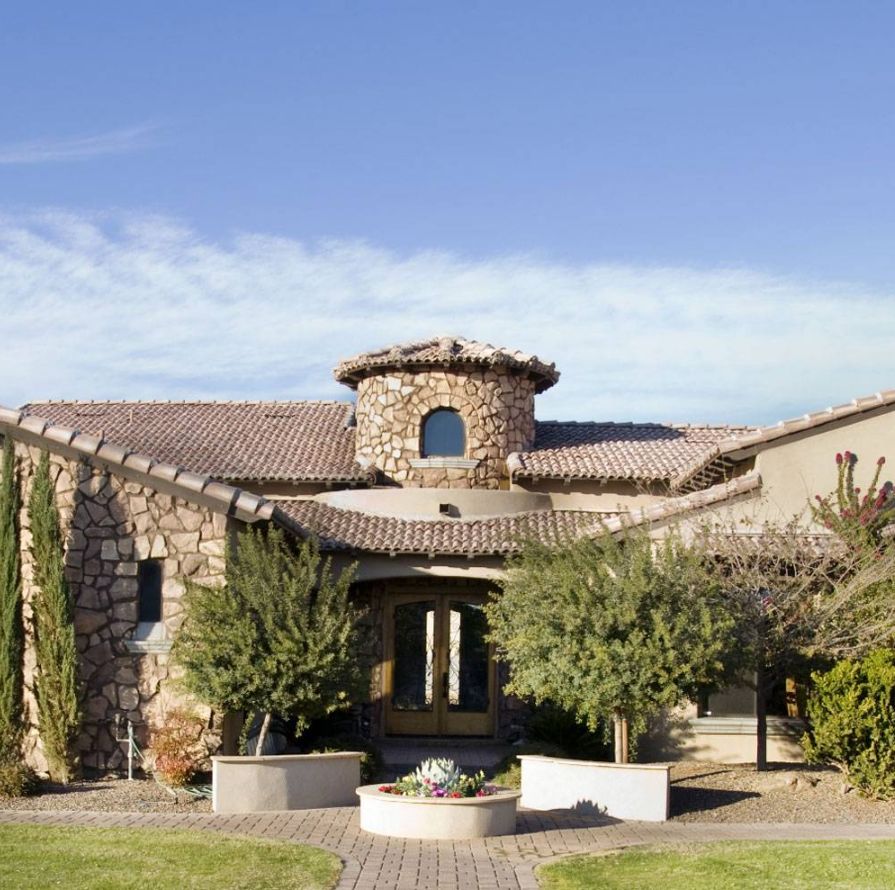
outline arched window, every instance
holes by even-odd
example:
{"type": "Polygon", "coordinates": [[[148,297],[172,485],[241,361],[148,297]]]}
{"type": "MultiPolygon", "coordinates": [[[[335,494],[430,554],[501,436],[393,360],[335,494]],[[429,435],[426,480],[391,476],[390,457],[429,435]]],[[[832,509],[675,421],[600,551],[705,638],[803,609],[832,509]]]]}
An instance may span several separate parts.
{"type": "Polygon", "coordinates": [[[458,413],[450,409],[436,409],[423,420],[421,440],[421,457],[463,457],[465,453],[465,429],[464,424],[458,413]]]}

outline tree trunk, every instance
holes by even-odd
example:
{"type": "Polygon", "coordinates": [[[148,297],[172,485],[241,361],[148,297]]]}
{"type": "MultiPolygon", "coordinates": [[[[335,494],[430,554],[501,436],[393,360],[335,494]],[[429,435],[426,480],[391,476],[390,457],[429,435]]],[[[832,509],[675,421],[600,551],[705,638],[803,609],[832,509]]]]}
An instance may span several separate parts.
{"type": "Polygon", "coordinates": [[[256,747],[255,755],[259,756],[263,753],[263,748],[268,732],[272,716],[270,712],[266,712],[264,716],[260,730],[256,747]]]}
{"type": "Polygon", "coordinates": [[[616,763],[628,763],[628,721],[623,715],[616,715],[613,721],[614,725],[614,754],[616,763]]]}
{"type": "Polygon", "coordinates": [[[767,771],[767,676],[763,666],[759,666],[756,675],[756,771],[767,771]]]}

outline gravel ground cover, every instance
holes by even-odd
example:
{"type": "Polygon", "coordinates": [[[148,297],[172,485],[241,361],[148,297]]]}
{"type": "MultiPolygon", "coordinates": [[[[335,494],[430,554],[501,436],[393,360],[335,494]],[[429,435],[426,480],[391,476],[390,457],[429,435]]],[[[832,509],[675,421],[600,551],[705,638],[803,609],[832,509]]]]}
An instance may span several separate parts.
{"type": "Polygon", "coordinates": [[[672,820],[685,822],[846,823],[895,823],[895,802],[870,801],[848,786],[840,772],[833,769],[781,763],[760,774],[751,767],[703,763],[681,763],[672,765],[671,808],[672,820]]]}
{"type": "Polygon", "coordinates": [[[44,783],[42,794],[13,800],[0,798],[0,809],[39,811],[143,812],[169,813],[192,812],[211,812],[211,800],[199,799],[183,792],[173,796],[152,779],[136,779],[132,781],[112,777],[75,782],[67,786],[44,783]]]}
{"type": "MultiPolygon", "coordinates": [[[[895,802],[870,801],[853,790],[843,793],[846,784],[839,771],[796,765],[779,765],[762,774],[749,767],[704,763],[682,763],[672,765],[671,813],[673,821],[688,822],[843,823],[895,823],[895,802]]],[[[39,811],[147,812],[168,813],[212,811],[210,800],[196,798],[181,792],[175,798],[151,779],[125,780],[116,777],[74,783],[67,787],[46,784],[43,793],[33,797],[14,800],[0,800],[0,809],[39,811]]]]}

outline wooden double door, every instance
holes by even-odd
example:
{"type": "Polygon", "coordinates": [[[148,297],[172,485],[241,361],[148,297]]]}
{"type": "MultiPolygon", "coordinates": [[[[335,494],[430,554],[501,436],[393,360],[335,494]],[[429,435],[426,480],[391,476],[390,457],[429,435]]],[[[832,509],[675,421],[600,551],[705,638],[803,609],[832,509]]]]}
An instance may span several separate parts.
{"type": "Polygon", "coordinates": [[[495,671],[491,648],[486,639],[487,623],[483,609],[488,595],[469,592],[452,593],[449,588],[442,592],[399,593],[387,596],[385,614],[385,727],[388,734],[401,735],[490,736],[494,734],[495,671]]]}

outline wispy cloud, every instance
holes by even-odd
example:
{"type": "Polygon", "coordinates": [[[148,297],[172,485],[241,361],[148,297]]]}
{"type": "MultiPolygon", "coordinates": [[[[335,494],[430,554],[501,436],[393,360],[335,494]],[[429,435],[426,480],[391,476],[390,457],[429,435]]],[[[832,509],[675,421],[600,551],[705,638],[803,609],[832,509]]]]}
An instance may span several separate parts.
{"type": "Polygon", "coordinates": [[[403,255],[369,244],[343,241],[309,243],[263,234],[245,234],[226,241],[211,241],[171,219],[142,217],[91,218],[62,213],[0,218],[0,403],[15,404],[37,398],[309,398],[348,397],[329,372],[339,358],[367,348],[433,334],[456,333],[536,353],[557,363],[564,376],[556,387],[539,398],[539,417],[767,422],[895,385],[890,346],[895,320],[894,295],[840,283],[796,280],[744,269],[647,268],[604,264],[561,264],[526,255],[474,260],[437,250],[403,255]]]}
{"type": "Polygon", "coordinates": [[[87,160],[94,157],[125,153],[150,146],[160,129],[156,124],[145,123],[134,126],[95,134],[53,139],[41,139],[0,145],[0,165],[14,165],[87,160]]]}

